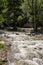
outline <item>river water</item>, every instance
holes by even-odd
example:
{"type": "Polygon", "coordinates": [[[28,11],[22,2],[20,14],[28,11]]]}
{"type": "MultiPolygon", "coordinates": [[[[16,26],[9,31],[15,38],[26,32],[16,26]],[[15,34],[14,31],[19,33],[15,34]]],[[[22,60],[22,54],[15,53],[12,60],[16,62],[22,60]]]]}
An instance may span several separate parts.
{"type": "Polygon", "coordinates": [[[12,34],[11,32],[10,34],[6,34],[6,39],[5,40],[11,44],[11,48],[9,52],[8,53],[8,65],[43,65],[43,40],[34,40],[34,37],[26,35],[25,33],[14,33],[12,34]]]}

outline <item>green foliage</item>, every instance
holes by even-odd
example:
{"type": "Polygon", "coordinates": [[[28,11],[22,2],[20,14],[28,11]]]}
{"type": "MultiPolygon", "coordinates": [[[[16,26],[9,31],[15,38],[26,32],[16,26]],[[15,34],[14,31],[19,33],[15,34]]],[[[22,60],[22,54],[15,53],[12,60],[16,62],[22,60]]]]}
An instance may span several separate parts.
{"type": "Polygon", "coordinates": [[[4,20],[3,16],[4,15],[0,14],[0,22],[1,24],[4,20]]]}
{"type": "Polygon", "coordinates": [[[5,45],[1,43],[0,44],[0,49],[6,48],[5,47],[5,45]]]}
{"type": "Polygon", "coordinates": [[[21,11],[20,7],[21,5],[21,1],[19,0],[13,1],[15,0],[8,0],[8,10],[7,10],[5,18],[6,18],[6,22],[8,22],[8,26],[10,26],[14,27],[15,30],[17,26],[16,27],[17,23],[17,19],[19,16],[20,14],[21,16],[21,11]]]}
{"type": "Polygon", "coordinates": [[[2,24],[5,20],[4,16],[6,11],[7,11],[7,0],[0,0],[0,28],[2,24]]]}
{"type": "MultiPolygon", "coordinates": [[[[26,23],[27,21],[30,22],[34,22],[34,26],[36,29],[37,25],[37,21],[38,23],[41,22],[42,22],[41,25],[43,22],[43,0],[0,0],[0,26],[3,22],[3,24],[6,28],[7,26],[10,27],[14,27],[12,28],[17,29],[17,25],[19,22],[20,20],[20,23],[23,19],[23,25],[25,21],[26,23]]],[[[22,23],[18,24],[21,25],[21,24],[22,23]]]]}
{"type": "MultiPolygon", "coordinates": [[[[33,25],[34,29],[37,29],[37,22],[39,22],[40,20],[40,22],[43,21],[43,0],[24,0],[24,3],[22,5],[22,9],[25,17],[29,17],[29,21],[32,22],[34,22],[34,27],[33,25]]],[[[42,22],[42,23],[43,23],[43,22],[42,22]]]]}
{"type": "Polygon", "coordinates": [[[17,20],[20,21],[23,19],[22,15],[21,17],[20,15],[17,20]]]}

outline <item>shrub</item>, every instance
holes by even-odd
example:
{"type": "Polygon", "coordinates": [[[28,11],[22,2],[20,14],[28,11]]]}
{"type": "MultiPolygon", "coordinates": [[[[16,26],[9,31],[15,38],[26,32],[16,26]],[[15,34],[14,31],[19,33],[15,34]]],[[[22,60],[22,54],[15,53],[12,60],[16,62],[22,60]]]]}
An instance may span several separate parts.
{"type": "Polygon", "coordinates": [[[5,47],[5,45],[1,43],[0,44],[0,49],[6,48],[5,47]]]}

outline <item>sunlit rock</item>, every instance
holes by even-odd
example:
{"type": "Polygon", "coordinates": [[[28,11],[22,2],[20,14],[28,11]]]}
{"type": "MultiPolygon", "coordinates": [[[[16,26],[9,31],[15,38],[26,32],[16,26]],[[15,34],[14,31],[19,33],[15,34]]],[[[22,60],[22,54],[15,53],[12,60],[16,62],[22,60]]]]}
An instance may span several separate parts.
{"type": "Polygon", "coordinates": [[[38,58],[33,58],[33,61],[37,62],[39,65],[43,65],[43,60],[38,58]]]}
{"type": "Polygon", "coordinates": [[[26,34],[21,32],[17,33],[19,32],[15,33],[17,32],[13,33],[7,33],[6,36],[8,37],[5,37],[5,41],[8,45],[10,43],[11,44],[11,48],[9,52],[9,55],[8,60],[9,64],[7,65],[43,65],[43,41],[41,40],[35,40],[35,37],[30,36],[29,34],[29,36],[26,34]]]}
{"type": "Polygon", "coordinates": [[[33,61],[29,60],[20,60],[19,62],[18,60],[18,65],[39,65],[39,64],[33,61]]]}

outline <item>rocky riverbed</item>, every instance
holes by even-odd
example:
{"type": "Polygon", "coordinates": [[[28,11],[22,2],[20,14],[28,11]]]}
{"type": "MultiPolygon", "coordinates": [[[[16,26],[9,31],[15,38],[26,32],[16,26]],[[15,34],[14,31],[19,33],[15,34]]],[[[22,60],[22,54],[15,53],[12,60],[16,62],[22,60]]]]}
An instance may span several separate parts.
{"type": "Polygon", "coordinates": [[[5,33],[1,36],[3,36],[3,39],[8,47],[10,47],[10,49],[7,54],[7,58],[8,62],[7,65],[43,65],[43,40],[41,39],[36,39],[37,36],[34,36],[34,33],[32,37],[32,35],[28,33],[18,32],[12,32],[14,33],[10,32],[6,32],[8,33],[5,33]]]}

